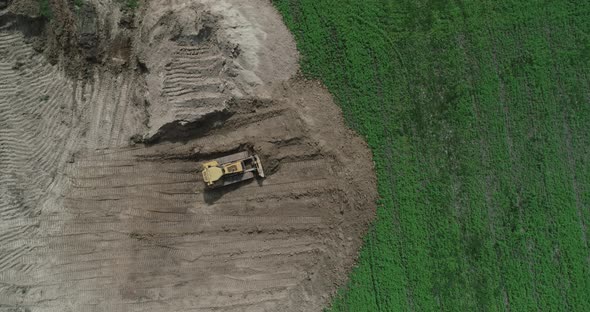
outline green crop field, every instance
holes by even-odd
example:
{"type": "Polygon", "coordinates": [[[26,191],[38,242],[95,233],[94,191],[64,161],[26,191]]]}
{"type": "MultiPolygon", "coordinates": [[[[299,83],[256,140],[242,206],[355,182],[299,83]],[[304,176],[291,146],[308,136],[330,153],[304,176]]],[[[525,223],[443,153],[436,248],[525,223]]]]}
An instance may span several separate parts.
{"type": "Polygon", "coordinates": [[[330,311],[590,311],[590,1],[479,0],[475,1],[405,0],[273,0],[295,37],[302,55],[302,70],[307,76],[321,79],[334,95],[350,125],[366,138],[374,154],[381,198],[375,223],[366,238],[358,265],[352,273],[350,282],[333,301],[330,311]]]}

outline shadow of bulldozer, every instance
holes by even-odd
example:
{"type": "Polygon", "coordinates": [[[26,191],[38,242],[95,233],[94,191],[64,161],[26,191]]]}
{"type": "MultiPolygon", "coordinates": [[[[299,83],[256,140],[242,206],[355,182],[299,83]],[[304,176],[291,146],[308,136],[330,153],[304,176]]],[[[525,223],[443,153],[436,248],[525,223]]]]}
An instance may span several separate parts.
{"type": "Polygon", "coordinates": [[[210,204],[214,204],[225,195],[250,184],[255,183],[261,188],[263,183],[263,178],[258,177],[250,180],[245,180],[237,183],[221,187],[210,189],[206,188],[203,192],[203,199],[205,203],[210,204]]]}

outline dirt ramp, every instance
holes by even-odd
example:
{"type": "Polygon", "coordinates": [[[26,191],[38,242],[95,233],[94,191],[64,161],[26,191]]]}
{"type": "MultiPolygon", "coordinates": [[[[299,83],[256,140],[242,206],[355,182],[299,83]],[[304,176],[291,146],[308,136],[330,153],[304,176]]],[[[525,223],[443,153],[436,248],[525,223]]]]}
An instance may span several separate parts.
{"type": "Polygon", "coordinates": [[[269,85],[277,81],[287,80],[296,73],[298,56],[294,41],[282,23],[278,14],[268,3],[257,8],[268,14],[259,19],[255,4],[236,1],[171,1],[170,3],[151,2],[146,9],[140,27],[136,48],[139,62],[145,69],[145,97],[149,104],[150,122],[150,135],[154,135],[163,125],[176,122],[188,123],[196,121],[208,114],[216,114],[227,109],[227,102],[232,99],[246,97],[270,97],[269,85]]]}

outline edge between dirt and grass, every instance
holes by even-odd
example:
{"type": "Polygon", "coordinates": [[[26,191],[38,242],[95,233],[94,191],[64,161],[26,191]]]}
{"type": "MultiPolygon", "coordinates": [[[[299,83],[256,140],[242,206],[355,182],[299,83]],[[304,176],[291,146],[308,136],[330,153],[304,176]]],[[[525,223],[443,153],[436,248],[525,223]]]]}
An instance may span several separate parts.
{"type": "Polygon", "coordinates": [[[352,1],[272,0],[295,37],[302,56],[301,69],[307,77],[322,80],[340,105],[349,126],[364,136],[373,152],[380,196],[376,220],[366,237],[348,285],[340,290],[331,307],[331,311],[472,310],[590,310],[590,257],[588,225],[590,221],[590,136],[583,126],[590,124],[590,36],[590,4],[525,2],[514,0],[469,2],[368,0],[361,3],[352,1]]]}

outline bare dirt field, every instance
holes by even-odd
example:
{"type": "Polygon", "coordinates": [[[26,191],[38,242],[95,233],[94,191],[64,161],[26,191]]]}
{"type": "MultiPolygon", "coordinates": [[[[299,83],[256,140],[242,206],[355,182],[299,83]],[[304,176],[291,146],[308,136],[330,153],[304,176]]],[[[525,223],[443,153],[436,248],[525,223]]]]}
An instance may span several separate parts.
{"type": "Polygon", "coordinates": [[[82,8],[55,1],[50,24],[33,17],[26,1],[0,2],[0,311],[320,311],[353,265],[363,235],[374,214],[376,191],[370,152],[363,141],[345,126],[339,109],[321,84],[297,78],[298,58],[295,43],[268,0],[151,1],[132,13],[113,2],[84,0],[82,8]],[[201,162],[244,149],[260,154],[269,177],[211,191],[205,189],[198,170],[201,162]],[[40,33],[33,29],[37,22],[50,30],[40,33]]]}

